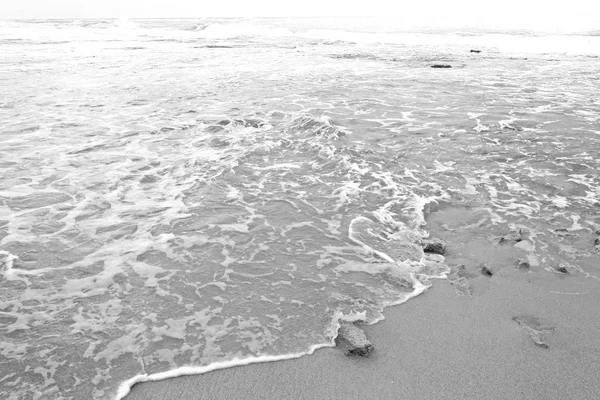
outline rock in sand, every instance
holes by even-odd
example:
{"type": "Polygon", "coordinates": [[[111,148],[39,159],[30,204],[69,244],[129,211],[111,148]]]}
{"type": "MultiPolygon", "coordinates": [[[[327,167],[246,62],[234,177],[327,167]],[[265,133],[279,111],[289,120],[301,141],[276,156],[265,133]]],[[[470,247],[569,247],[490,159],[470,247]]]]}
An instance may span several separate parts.
{"type": "Polygon", "coordinates": [[[358,355],[364,357],[369,357],[375,348],[368,340],[363,330],[358,327],[352,322],[340,321],[340,327],[338,331],[338,335],[335,340],[336,346],[341,348],[347,356],[354,355],[358,355]]]}

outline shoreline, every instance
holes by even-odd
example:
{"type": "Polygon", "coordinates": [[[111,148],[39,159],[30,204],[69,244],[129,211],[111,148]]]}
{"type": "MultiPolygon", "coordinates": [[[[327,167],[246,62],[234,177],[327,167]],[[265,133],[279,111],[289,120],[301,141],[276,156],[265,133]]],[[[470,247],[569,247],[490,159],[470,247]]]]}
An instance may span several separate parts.
{"type": "Polygon", "coordinates": [[[491,277],[481,275],[470,280],[474,296],[458,296],[450,281],[436,281],[428,291],[401,305],[385,308],[386,320],[363,328],[376,350],[370,358],[347,357],[337,348],[324,348],[297,359],[248,365],[217,370],[200,375],[191,375],[134,385],[126,400],[179,399],[226,399],[237,398],[270,399],[358,398],[456,399],[460,398],[597,399],[600,395],[600,345],[592,332],[600,332],[600,320],[596,318],[600,292],[593,280],[574,276],[565,277],[542,272],[523,272],[507,266],[491,277]],[[550,347],[546,349],[536,345],[525,329],[512,318],[521,316],[530,317],[541,323],[540,332],[550,347]]]}

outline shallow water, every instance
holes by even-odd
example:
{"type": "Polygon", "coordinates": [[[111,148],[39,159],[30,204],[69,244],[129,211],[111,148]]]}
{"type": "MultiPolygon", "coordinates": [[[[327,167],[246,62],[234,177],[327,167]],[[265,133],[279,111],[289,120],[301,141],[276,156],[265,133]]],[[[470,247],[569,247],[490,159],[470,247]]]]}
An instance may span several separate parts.
{"type": "Polygon", "coordinates": [[[332,343],[338,318],[379,321],[385,306],[406,301],[431,285],[430,279],[453,276],[443,257],[424,255],[419,242],[428,235],[427,214],[435,231],[471,227],[463,241],[493,245],[510,230],[526,232],[515,250],[531,263],[531,273],[555,274],[558,266],[566,267],[574,279],[597,279],[599,259],[593,243],[599,228],[600,89],[597,36],[568,35],[559,37],[524,32],[412,32],[362,26],[352,30],[347,21],[332,28],[324,20],[166,21],[86,21],[1,22],[0,111],[0,333],[1,392],[10,398],[111,399],[123,382],[140,374],[156,374],[186,366],[205,367],[302,354],[332,343]],[[431,69],[431,63],[450,63],[451,69],[431,69]]]}

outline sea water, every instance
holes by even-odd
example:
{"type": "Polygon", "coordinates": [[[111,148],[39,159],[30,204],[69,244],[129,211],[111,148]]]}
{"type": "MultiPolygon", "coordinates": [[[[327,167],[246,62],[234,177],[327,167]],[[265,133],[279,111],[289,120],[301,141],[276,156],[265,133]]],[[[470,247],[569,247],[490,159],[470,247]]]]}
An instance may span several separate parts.
{"type": "Polygon", "coordinates": [[[520,249],[538,273],[552,273],[559,263],[586,278],[598,273],[592,246],[576,235],[600,230],[600,37],[597,30],[559,31],[489,30],[479,27],[432,29],[399,25],[388,19],[285,19],[155,20],[54,20],[4,21],[0,22],[0,397],[4,399],[113,399],[123,397],[135,382],[256,362],[297,357],[333,343],[340,319],[377,323],[385,307],[404,302],[430,288],[433,278],[448,278],[453,267],[441,256],[424,254],[421,245],[428,234],[427,213],[445,204],[463,208],[465,217],[478,214],[477,229],[491,234],[526,229],[531,239],[520,249]],[[439,62],[453,68],[432,69],[439,62]]]}

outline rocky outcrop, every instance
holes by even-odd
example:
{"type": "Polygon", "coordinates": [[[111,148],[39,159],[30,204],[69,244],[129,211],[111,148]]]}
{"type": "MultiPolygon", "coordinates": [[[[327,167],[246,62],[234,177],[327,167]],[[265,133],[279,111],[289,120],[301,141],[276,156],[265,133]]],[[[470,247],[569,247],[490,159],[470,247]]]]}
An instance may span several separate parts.
{"type": "Polygon", "coordinates": [[[431,239],[425,240],[423,243],[423,251],[426,253],[431,253],[438,254],[442,255],[445,254],[446,248],[446,242],[440,239],[433,238],[431,239]]]}
{"type": "Polygon", "coordinates": [[[340,321],[340,327],[338,331],[338,335],[335,340],[336,346],[341,348],[347,356],[356,355],[364,357],[369,357],[374,350],[374,346],[369,341],[366,337],[364,331],[351,322],[340,321]]]}

